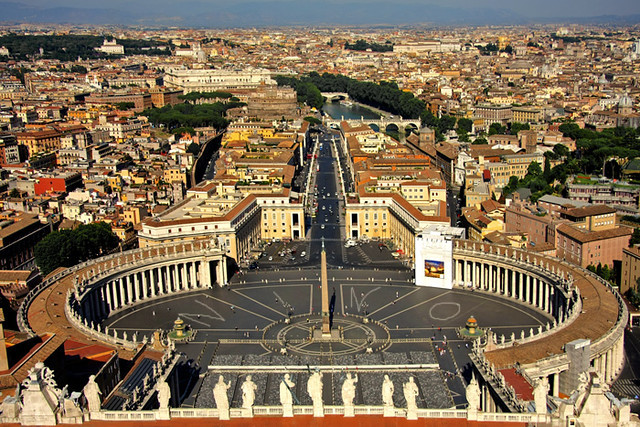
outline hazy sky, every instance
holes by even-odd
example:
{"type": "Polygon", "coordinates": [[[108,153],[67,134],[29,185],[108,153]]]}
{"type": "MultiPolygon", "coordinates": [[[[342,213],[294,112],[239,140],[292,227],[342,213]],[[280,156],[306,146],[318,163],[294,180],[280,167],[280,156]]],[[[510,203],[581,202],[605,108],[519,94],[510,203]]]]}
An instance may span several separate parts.
{"type": "MultiPolygon", "coordinates": [[[[510,9],[517,14],[529,17],[575,16],[620,15],[640,14],[640,0],[451,0],[443,1],[407,0],[395,0],[396,4],[408,3],[431,4],[447,7],[510,9]]],[[[82,0],[12,0],[18,3],[45,8],[60,6],[83,7],[115,8],[119,9],[129,7],[148,5],[154,9],[160,11],[165,7],[173,10],[181,4],[197,3],[214,7],[219,4],[255,2],[262,3],[274,0],[82,0]]],[[[289,1],[299,7],[303,7],[306,2],[339,4],[343,1],[333,0],[293,0],[289,1]]],[[[381,0],[346,0],[352,3],[360,2],[366,4],[382,2],[381,0]]],[[[290,0],[276,0],[275,1],[285,2],[290,0]]]]}

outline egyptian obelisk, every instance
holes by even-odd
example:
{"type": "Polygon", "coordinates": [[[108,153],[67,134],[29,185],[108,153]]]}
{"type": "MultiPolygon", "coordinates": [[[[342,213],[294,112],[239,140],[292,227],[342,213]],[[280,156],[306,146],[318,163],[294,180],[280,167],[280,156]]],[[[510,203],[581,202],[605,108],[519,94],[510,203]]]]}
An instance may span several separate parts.
{"type": "Polygon", "coordinates": [[[329,300],[328,291],[327,272],[327,268],[326,253],[324,245],[324,238],[322,238],[321,263],[321,285],[322,307],[322,337],[331,337],[330,324],[329,300]]]}

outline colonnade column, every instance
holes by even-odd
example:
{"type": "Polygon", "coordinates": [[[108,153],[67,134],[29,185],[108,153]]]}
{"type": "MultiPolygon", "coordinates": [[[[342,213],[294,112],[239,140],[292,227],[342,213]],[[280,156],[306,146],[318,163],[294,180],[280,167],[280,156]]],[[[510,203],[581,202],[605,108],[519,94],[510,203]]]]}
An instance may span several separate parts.
{"type": "Polygon", "coordinates": [[[524,284],[525,280],[524,273],[520,272],[518,274],[519,278],[518,282],[519,288],[518,298],[522,301],[524,302],[524,284]]]}
{"type": "Polygon", "coordinates": [[[123,307],[126,303],[126,298],[124,288],[124,278],[119,278],[118,281],[118,288],[120,295],[119,294],[118,304],[118,308],[123,307]]]}
{"type": "Polygon", "coordinates": [[[156,297],[157,295],[157,290],[156,286],[157,278],[157,268],[153,268],[149,270],[148,269],[149,275],[149,283],[151,295],[151,297],[156,297]]]}
{"type": "Polygon", "coordinates": [[[142,287],[143,299],[147,299],[149,294],[148,293],[148,279],[147,274],[148,270],[144,270],[141,272],[142,278],[142,287]]]}
{"type": "Polygon", "coordinates": [[[544,302],[544,294],[545,282],[540,279],[538,279],[538,296],[537,305],[540,309],[544,310],[545,303],[544,302]]]}
{"type": "Polygon", "coordinates": [[[132,303],[134,301],[133,292],[133,287],[132,282],[133,280],[131,275],[127,275],[125,279],[126,283],[127,291],[127,295],[128,303],[132,303]]]}
{"type": "Polygon", "coordinates": [[[191,288],[193,289],[197,288],[196,275],[196,269],[195,262],[192,261],[190,264],[190,278],[191,288]]]}
{"type": "Polygon", "coordinates": [[[110,311],[112,310],[111,305],[111,293],[110,293],[108,284],[101,288],[103,292],[104,296],[104,300],[106,303],[110,311]]]}
{"type": "Polygon", "coordinates": [[[138,274],[140,273],[134,273],[133,277],[134,297],[136,302],[140,300],[140,288],[139,290],[140,284],[140,280],[138,274]]]}
{"type": "Polygon", "coordinates": [[[189,289],[188,288],[187,271],[187,264],[186,262],[181,264],[182,268],[181,269],[182,285],[182,289],[185,290],[189,289]]]}
{"type": "Polygon", "coordinates": [[[180,287],[178,277],[178,270],[179,266],[180,265],[176,264],[171,266],[171,274],[172,278],[173,288],[172,292],[176,292],[180,291],[180,287]]]}

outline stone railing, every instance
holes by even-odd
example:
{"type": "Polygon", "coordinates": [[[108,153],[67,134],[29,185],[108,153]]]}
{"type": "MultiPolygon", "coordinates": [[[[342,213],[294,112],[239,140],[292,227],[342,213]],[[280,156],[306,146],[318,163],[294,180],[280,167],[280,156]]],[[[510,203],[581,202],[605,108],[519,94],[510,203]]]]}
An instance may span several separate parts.
{"type": "Polygon", "coordinates": [[[502,335],[498,338],[498,335],[493,335],[494,343],[493,349],[502,349],[531,342],[551,336],[573,323],[581,313],[582,309],[582,303],[580,299],[578,299],[573,307],[569,308],[567,316],[559,324],[554,320],[552,324],[547,323],[545,327],[540,326],[536,329],[530,328],[529,333],[525,334],[524,329],[521,334],[518,338],[513,332],[509,338],[502,335]]]}
{"type": "MultiPolygon", "coordinates": [[[[118,337],[117,331],[113,329],[113,335],[108,335],[106,331],[102,332],[100,325],[93,324],[89,325],[86,319],[84,319],[75,311],[71,309],[70,300],[75,297],[71,294],[69,294],[65,306],[65,315],[72,326],[86,335],[102,342],[115,346],[124,348],[128,350],[135,350],[139,344],[136,339],[128,340],[125,332],[122,337],[118,337]]],[[[146,343],[146,340],[142,340],[142,344],[146,343]]]]}
{"type": "MultiPolygon", "coordinates": [[[[116,421],[152,421],[164,419],[160,410],[147,410],[145,411],[103,411],[91,413],[91,420],[116,421]]],[[[531,413],[493,413],[477,412],[475,420],[483,422],[545,423],[549,421],[548,416],[531,413]]],[[[169,413],[171,419],[207,418],[212,419],[219,419],[219,411],[215,408],[170,408],[169,413]]],[[[468,413],[465,409],[417,409],[417,417],[425,419],[468,419],[468,413]]],[[[283,417],[283,411],[281,406],[253,406],[253,417],[283,417]]],[[[384,408],[380,406],[354,406],[354,412],[356,416],[367,415],[375,415],[380,416],[384,414],[384,408]]],[[[293,406],[293,416],[314,415],[313,406],[293,406]]],[[[344,415],[344,406],[323,406],[323,412],[324,416],[335,415],[344,415]]],[[[247,418],[246,412],[241,408],[230,408],[229,413],[230,419],[247,418]]],[[[407,410],[403,408],[394,408],[392,417],[403,418],[407,416],[407,410]]]]}

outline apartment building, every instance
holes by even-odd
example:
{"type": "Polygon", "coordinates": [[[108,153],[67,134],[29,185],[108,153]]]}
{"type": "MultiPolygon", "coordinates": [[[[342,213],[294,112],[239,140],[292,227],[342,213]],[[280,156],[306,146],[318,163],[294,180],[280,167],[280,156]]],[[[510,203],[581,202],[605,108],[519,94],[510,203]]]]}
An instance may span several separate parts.
{"type": "Polygon", "coordinates": [[[217,69],[188,69],[184,67],[172,67],[165,70],[164,82],[167,87],[182,90],[185,94],[196,91],[201,92],[228,91],[246,89],[255,89],[264,84],[275,85],[275,81],[271,77],[271,72],[265,69],[251,68],[243,70],[217,69]]]}
{"type": "Polygon", "coordinates": [[[280,239],[299,239],[305,236],[304,219],[304,206],[296,199],[290,199],[288,191],[278,194],[250,194],[246,196],[231,193],[219,194],[220,187],[215,183],[205,183],[188,190],[186,199],[156,217],[144,219],[139,234],[140,248],[170,242],[218,239],[225,247],[228,255],[238,261],[249,256],[250,251],[257,246],[261,240],[280,239]]]}
{"type": "Polygon", "coordinates": [[[635,247],[623,248],[622,267],[620,287],[620,294],[626,294],[631,288],[637,292],[639,291],[638,280],[640,277],[640,248],[633,246],[635,247]]]}

